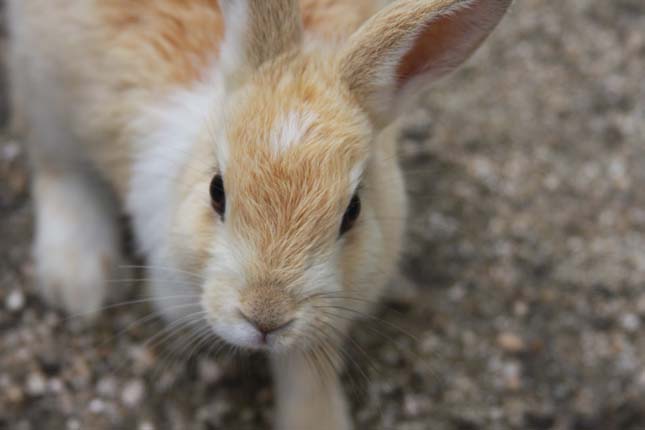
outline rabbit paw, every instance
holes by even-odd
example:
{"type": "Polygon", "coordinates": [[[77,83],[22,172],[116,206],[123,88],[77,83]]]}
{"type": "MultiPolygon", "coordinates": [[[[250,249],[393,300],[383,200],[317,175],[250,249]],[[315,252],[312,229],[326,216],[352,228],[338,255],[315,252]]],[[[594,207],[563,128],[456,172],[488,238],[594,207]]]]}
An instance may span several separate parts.
{"type": "Polygon", "coordinates": [[[70,243],[60,247],[49,247],[45,245],[38,246],[37,254],[36,269],[37,284],[42,295],[50,304],[62,308],[71,314],[90,318],[96,315],[104,302],[107,290],[107,283],[113,273],[114,261],[110,255],[94,251],[89,251],[70,243]]]}
{"type": "MultiPolygon", "coordinates": [[[[103,305],[108,292],[118,291],[120,288],[108,288],[108,284],[128,276],[118,270],[121,260],[118,230],[113,211],[103,201],[99,189],[90,179],[62,176],[60,177],[37,177],[35,185],[36,209],[36,231],[34,249],[36,282],[44,298],[50,303],[75,315],[92,318],[103,305]]],[[[119,287],[119,282],[114,282],[114,287],[119,287]]]]}

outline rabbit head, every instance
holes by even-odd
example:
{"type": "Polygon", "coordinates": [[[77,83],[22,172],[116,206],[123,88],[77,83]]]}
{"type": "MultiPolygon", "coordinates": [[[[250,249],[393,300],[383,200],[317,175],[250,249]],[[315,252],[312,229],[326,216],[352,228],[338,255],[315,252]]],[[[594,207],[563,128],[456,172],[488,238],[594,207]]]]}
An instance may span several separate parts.
{"type": "Polygon", "coordinates": [[[173,252],[185,267],[198,268],[204,276],[202,304],[217,335],[238,346],[276,351],[338,342],[349,321],[364,313],[379,296],[398,259],[406,212],[405,193],[392,139],[388,139],[382,129],[396,117],[407,98],[429,83],[457,68],[482,42],[503,16],[511,0],[400,0],[381,10],[346,40],[328,47],[305,39],[297,0],[222,0],[221,7],[226,26],[219,64],[225,84],[225,97],[197,143],[182,174],[175,220],[178,242],[173,252]],[[196,167],[207,163],[208,171],[196,167]]]}

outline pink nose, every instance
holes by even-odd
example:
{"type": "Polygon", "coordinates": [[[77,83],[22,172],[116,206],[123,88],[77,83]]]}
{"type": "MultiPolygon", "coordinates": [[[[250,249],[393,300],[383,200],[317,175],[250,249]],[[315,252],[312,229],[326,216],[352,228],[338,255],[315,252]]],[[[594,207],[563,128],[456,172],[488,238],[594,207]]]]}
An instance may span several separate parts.
{"type": "Polygon", "coordinates": [[[282,288],[273,283],[267,282],[247,287],[241,290],[238,308],[239,316],[255,328],[262,336],[262,340],[265,344],[269,335],[283,329],[287,328],[293,321],[295,311],[297,307],[295,299],[282,288]]]}
{"type": "Polygon", "coordinates": [[[242,318],[256,329],[262,336],[264,342],[266,342],[268,335],[286,328],[291,325],[294,321],[294,319],[285,320],[284,318],[266,318],[258,317],[254,318],[247,315],[239,309],[239,313],[242,318]]]}

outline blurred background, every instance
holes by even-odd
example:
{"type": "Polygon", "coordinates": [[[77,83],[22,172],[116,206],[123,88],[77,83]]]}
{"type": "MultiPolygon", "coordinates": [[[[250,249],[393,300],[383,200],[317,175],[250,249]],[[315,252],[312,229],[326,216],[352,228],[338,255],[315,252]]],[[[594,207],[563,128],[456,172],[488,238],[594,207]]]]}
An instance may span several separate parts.
{"type": "MultiPolygon", "coordinates": [[[[400,148],[411,199],[411,215],[401,277],[394,282],[399,293],[386,301],[377,319],[358,325],[347,349],[353,358],[345,378],[359,429],[436,430],[545,429],[572,430],[644,430],[645,424],[645,5],[643,0],[518,0],[495,34],[466,66],[427,93],[400,126],[400,148]]],[[[208,354],[148,341],[165,327],[160,321],[134,322],[152,312],[146,305],[121,306],[110,310],[90,328],[45,306],[34,292],[29,251],[32,214],[24,149],[6,130],[0,138],[0,429],[141,429],[265,429],[272,416],[270,382],[261,357],[215,359],[208,354]]],[[[7,124],[6,80],[1,78],[0,117],[7,124]]]]}

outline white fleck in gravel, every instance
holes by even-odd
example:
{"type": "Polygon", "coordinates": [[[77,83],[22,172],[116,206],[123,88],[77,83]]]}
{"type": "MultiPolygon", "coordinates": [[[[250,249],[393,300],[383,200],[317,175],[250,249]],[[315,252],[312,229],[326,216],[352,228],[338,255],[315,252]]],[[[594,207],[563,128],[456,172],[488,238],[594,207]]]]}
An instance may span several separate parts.
{"type": "Polygon", "coordinates": [[[53,393],[59,393],[63,391],[64,386],[61,380],[57,378],[54,378],[48,381],[48,390],[53,393]]]}
{"type": "Polygon", "coordinates": [[[529,311],[528,305],[523,302],[519,301],[514,303],[513,307],[513,311],[515,315],[519,317],[523,317],[527,315],[529,311]]]}
{"type": "Polygon", "coordinates": [[[638,316],[632,313],[628,313],[623,315],[621,319],[621,324],[624,329],[630,332],[634,332],[638,330],[641,324],[640,319],[638,316]]]}
{"type": "Polygon", "coordinates": [[[44,394],[46,390],[47,386],[47,382],[41,373],[35,372],[29,375],[26,385],[28,394],[35,396],[39,396],[44,394]]]}
{"type": "Polygon", "coordinates": [[[127,383],[123,390],[121,394],[121,399],[124,405],[130,407],[134,407],[138,405],[141,401],[145,393],[145,387],[142,381],[137,379],[127,383]]]}
{"type": "Polygon", "coordinates": [[[15,289],[10,292],[7,296],[5,300],[5,305],[7,309],[12,312],[18,312],[24,307],[25,303],[25,297],[23,292],[19,289],[15,289]]]}
{"type": "Polygon", "coordinates": [[[98,414],[102,413],[105,409],[105,403],[100,399],[96,398],[96,399],[91,400],[89,404],[89,408],[90,412],[97,414],[98,414]]]}
{"type": "Polygon", "coordinates": [[[81,425],[79,421],[75,419],[72,419],[67,421],[67,430],[79,430],[81,429],[81,425]]]}
{"type": "Polygon", "coordinates": [[[449,298],[454,302],[459,302],[463,299],[466,294],[466,292],[464,288],[461,284],[457,284],[450,288],[450,289],[448,293],[449,298]]]}
{"type": "Polygon", "coordinates": [[[147,421],[143,421],[139,426],[139,430],[155,430],[155,428],[153,424],[147,421]]]}
{"type": "Polygon", "coordinates": [[[200,379],[206,383],[210,384],[215,383],[220,380],[223,372],[220,366],[213,360],[208,358],[204,358],[199,360],[198,368],[200,379]]]}
{"type": "Polygon", "coordinates": [[[404,399],[404,412],[407,416],[412,417],[416,417],[420,415],[423,411],[424,407],[427,403],[427,400],[415,395],[406,395],[404,399]]]}
{"type": "Polygon", "coordinates": [[[520,389],[522,384],[521,375],[522,371],[521,364],[517,362],[513,361],[504,364],[502,368],[502,377],[504,385],[506,388],[514,391],[520,389]]]}
{"type": "Polygon", "coordinates": [[[117,387],[116,386],[116,382],[114,378],[108,377],[104,377],[98,381],[96,390],[101,396],[109,398],[113,398],[115,395],[117,387]]]}

